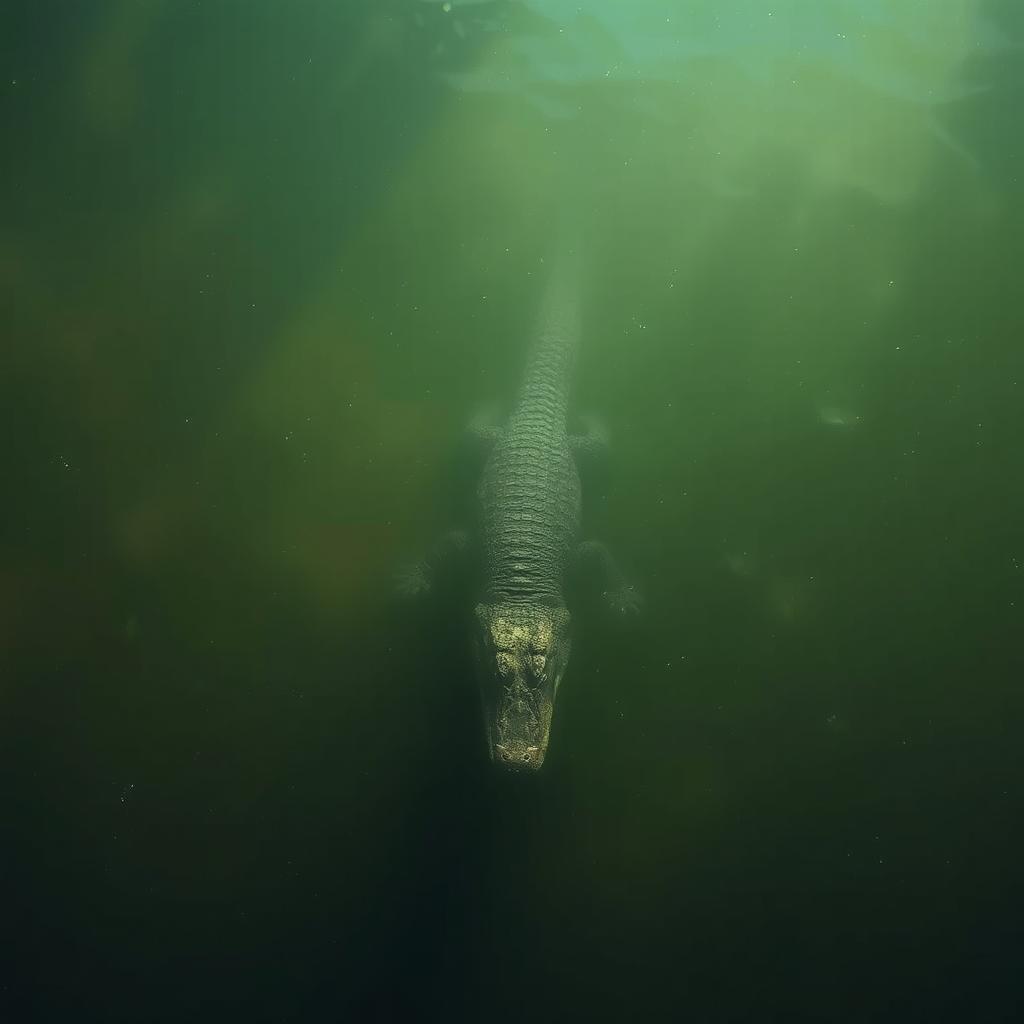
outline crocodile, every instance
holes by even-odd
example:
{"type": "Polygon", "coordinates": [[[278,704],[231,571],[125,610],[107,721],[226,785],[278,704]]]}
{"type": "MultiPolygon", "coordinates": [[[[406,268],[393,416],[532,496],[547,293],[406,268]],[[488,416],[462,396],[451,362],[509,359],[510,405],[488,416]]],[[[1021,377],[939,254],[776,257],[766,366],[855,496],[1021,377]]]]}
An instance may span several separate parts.
{"type": "Polygon", "coordinates": [[[457,563],[472,570],[465,576],[473,606],[473,647],[491,760],[507,768],[536,772],[543,764],[548,748],[555,699],[570,659],[572,617],[566,597],[581,582],[596,583],[609,609],[626,616],[639,608],[638,592],[626,582],[605,544],[581,538],[581,462],[602,452],[607,444],[603,431],[591,420],[583,433],[569,433],[570,382],[579,346],[581,320],[578,253],[562,249],[548,277],[536,332],[529,352],[524,378],[512,411],[503,426],[480,419],[470,428],[483,462],[475,497],[475,529],[448,532],[428,556],[404,572],[401,586],[409,594],[431,591],[443,569],[457,563]]]}

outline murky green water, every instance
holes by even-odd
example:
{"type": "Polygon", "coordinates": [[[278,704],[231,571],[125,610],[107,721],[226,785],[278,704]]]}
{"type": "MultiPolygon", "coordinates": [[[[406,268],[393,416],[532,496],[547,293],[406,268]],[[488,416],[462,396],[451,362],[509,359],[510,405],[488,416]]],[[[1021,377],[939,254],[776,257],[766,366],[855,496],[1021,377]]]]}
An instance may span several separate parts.
{"type": "Polygon", "coordinates": [[[1010,0],[821,0],[430,2],[415,0],[25,2],[0,11],[4,498],[0,529],[0,833],[8,942],[0,989],[11,1020],[957,1020],[1013,1020],[1020,1001],[1021,616],[1024,604],[1021,258],[1024,9],[1010,0]],[[613,436],[610,464],[587,496],[587,533],[610,540],[644,591],[646,614],[633,629],[583,623],[557,709],[549,760],[539,778],[509,781],[487,763],[470,665],[457,622],[395,604],[390,574],[458,514],[454,442],[475,409],[514,390],[543,282],[539,267],[561,208],[586,210],[588,278],[577,408],[600,415],[613,436]]]}

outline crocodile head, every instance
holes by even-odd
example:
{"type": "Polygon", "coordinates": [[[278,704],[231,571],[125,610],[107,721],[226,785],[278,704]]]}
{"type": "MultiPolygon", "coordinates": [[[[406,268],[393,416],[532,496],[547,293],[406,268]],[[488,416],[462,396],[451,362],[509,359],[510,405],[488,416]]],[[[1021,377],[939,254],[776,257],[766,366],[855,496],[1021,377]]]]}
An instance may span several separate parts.
{"type": "Polygon", "coordinates": [[[559,605],[549,606],[539,603],[498,602],[478,604],[476,608],[475,652],[491,757],[494,762],[513,769],[536,770],[541,767],[547,749],[555,696],[566,667],[570,651],[569,612],[559,605]]]}

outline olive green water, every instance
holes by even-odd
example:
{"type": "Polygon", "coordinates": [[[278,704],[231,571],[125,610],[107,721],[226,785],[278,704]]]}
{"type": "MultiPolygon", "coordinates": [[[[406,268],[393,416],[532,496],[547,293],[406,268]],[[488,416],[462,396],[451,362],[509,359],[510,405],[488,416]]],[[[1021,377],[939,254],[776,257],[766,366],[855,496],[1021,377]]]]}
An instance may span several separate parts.
{"type": "Polygon", "coordinates": [[[0,12],[3,515],[0,519],[0,856],[5,944],[0,994],[9,1020],[1014,1020],[1021,1004],[1021,619],[1024,597],[1021,257],[1024,16],[1011,0],[564,3],[285,2],[24,2],[0,12]],[[459,515],[456,438],[478,406],[515,389],[559,209],[586,211],[588,279],[576,408],[600,415],[613,436],[609,462],[587,495],[587,533],[610,541],[645,594],[645,614],[633,627],[581,622],[541,776],[509,780],[488,765],[464,635],[448,609],[409,610],[391,597],[391,572],[459,515]]]}

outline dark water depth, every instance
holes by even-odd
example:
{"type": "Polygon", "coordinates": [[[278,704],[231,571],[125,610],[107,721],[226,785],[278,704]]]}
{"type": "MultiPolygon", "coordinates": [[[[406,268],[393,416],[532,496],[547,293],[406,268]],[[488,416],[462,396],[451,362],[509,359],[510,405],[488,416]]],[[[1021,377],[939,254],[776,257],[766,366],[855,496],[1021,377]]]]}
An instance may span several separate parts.
{"type": "Polygon", "coordinates": [[[1013,2],[562,2],[25,0],[0,6],[0,422],[3,510],[0,516],[0,1011],[8,1021],[390,1020],[1009,1021],[1020,1019],[1024,555],[1024,320],[1021,310],[1024,8],[1013,2]],[[394,569],[460,516],[466,483],[455,459],[461,429],[481,404],[514,393],[541,293],[553,226],[569,205],[587,221],[587,278],[575,408],[608,424],[612,450],[585,496],[586,533],[609,541],[644,594],[644,615],[632,626],[583,618],[558,704],[548,761],[537,778],[506,778],[487,762],[465,633],[449,605],[409,609],[391,593],[394,569]]]}

